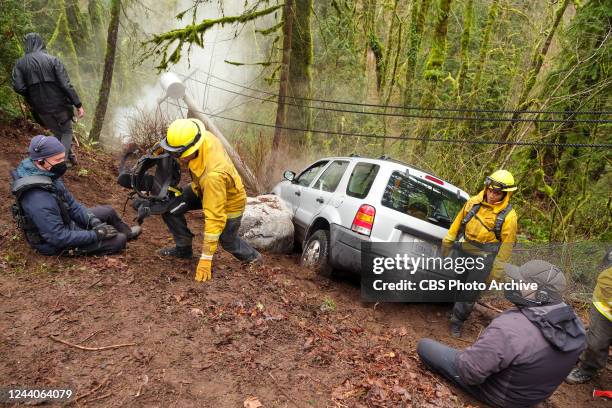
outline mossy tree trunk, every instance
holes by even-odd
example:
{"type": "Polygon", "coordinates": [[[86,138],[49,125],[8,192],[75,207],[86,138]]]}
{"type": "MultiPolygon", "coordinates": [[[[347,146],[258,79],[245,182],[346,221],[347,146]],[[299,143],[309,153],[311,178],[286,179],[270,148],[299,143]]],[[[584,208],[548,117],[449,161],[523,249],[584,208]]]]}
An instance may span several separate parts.
{"type": "MultiPolygon", "coordinates": [[[[288,95],[292,98],[312,98],[311,69],[313,61],[313,41],[311,24],[312,10],[312,0],[294,0],[291,15],[292,20],[291,54],[289,69],[288,95]]],[[[304,129],[311,129],[312,115],[309,101],[289,98],[294,105],[287,106],[287,121],[288,127],[304,129]]],[[[310,136],[309,132],[297,131],[288,131],[291,140],[301,145],[305,144],[310,136]]]]}
{"type": "Polygon", "coordinates": [[[112,85],[112,80],[117,48],[117,40],[119,27],[121,4],[121,0],[111,0],[111,16],[108,28],[108,32],[104,65],[103,77],[100,86],[99,94],[91,131],[90,134],[90,139],[94,141],[98,141],[101,133],[106,113],[110,93],[112,85]]]}
{"type": "Polygon", "coordinates": [[[473,5],[473,0],[466,0],[463,19],[463,29],[461,37],[461,44],[459,56],[460,66],[456,79],[457,85],[457,96],[460,101],[462,98],[463,92],[465,85],[465,81],[469,67],[470,58],[469,57],[469,53],[474,14],[473,5]]]}
{"type": "Polygon", "coordinates": [[[408,43],[405,80],[403,96],[403,105],[408,107],[411,103],[412,95],[412,87],[414,83],[414,79],[416,70],[416,66],[417,56],[420,49],[425,20],[430,4],[430,0],[413,0],[413,5],[407,43],[408,43]]]}
{"type": "MultiPolygon", "coordinates": [[[[439,0],[435,26],[431,46],[424,70],[423,77],[426,82],[426,88],[421,100],[421,105],[425,114],[431,112],[430,109],[436,107],[436,92],[438,85],[442,79],[446,77],[446,73],[443,69],[443,65],[446,58],[448,22],[452,0],[439,0]]],[[[417,130],[417,136],[421,137],[430,137],[431,129],[431,119],[423,119],[418,123],[417,130]]],[[[417,153],[422,155],[426,153],[428,142],[424,139],[418,146],[417,153]]]]}
{"type": "Polygon", "coordinates": [[[272,155],[268,170],[269,176],[274,168],[274,162],[276,158],[276,152],[280,146],[282,141],[283,127],[285,127],[286,107],[285,102],[289,83],[289,68],[291,57],[292,28],[293,18],[291,17],[293,0],[285,0],[283,16],[284,23],[283,26],[283,47],[282,62],[279,87],[279,92],[276,116],[276,125],[273,138],[272,147],[272,155]]]}
{"type": "Polygon", "coordinates": [[[67,14],[67,5],[65,0],[59,0],[57,5],[59,11],[54,30],[47,44],[47,48],[51,49],[55,49],[59,51],[59,56],[66,58],[64,62],[67,62],[68,66],[72,69],[70,73],[77,86],[78,90],[82,90],[83,89],[81,80],[79,58],[72,36],[67,14]]]}
{"type": "Polygon", "coordinates": [[[470,108],[473,107],[476,96],[479,90],[482,74],[486,61],[489,50],[490,52],[489,45],[492,31],[497,18],[499,7],[499,0],[492,0],[488,10],[486,23],[484,28],[481,42],[479,48],[478,58],[474,68],[474,72],[470,96],[468,104],[470,108]]]}

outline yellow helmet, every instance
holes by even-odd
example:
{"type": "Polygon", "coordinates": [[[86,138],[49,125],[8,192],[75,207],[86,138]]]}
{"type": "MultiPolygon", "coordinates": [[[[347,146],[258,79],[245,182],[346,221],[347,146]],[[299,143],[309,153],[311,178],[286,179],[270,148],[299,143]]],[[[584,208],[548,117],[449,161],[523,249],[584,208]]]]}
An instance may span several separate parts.
{"type": "Polygon", "coordinates": [[[176,157],[186,157],[197,151],[202,144],[204,140],[202,133],[205,129],[204,123],[197,119],[177,119],[170,124],[167,131],[167,136],[160,141],[160,146],[166,151],[176,157]]]}
{"type": "Polygon", "coordinates": [[[497,170],[485,179],[485,186],[490,187],[494,189],[498,189],[505,192],[509,192],[517,190],[513,175],[509,171],[505,170],[497,170]]]}

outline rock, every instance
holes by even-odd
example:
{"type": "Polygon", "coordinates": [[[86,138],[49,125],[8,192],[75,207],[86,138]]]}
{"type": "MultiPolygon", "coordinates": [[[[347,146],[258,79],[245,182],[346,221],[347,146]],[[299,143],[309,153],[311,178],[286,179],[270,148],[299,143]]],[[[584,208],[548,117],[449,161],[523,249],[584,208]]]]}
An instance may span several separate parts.
{"type": "Polygon", "coordinates": [[[263,195],[255,197],[248,197],[245,211],[242,218],[239,235],[256,249],[272,253],[289,253],[293,250],[294,229],[292,219],[292,214],[279,197],[274,195],[263,195]]]}

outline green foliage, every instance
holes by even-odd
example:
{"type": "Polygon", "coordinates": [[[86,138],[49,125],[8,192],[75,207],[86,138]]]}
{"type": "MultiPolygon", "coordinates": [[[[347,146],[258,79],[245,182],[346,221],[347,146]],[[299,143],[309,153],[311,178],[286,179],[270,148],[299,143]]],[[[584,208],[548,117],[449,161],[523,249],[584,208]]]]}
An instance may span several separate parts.
{"type": "MultiPolygon", "coordinates": [[[[142,59],[147,59],[154,56],[161,59],[156,68],[161,71],[167,69],[169,64],[175,64],[179,62],[181,58],[181,52],[184,44],[188,44],[191,49],[192,44],[200,47],[204,47],[204,34],[211,28],[217,25],[222,25],[240,23],[245,23],[273,13],[280,9],[283,5],[281,4],[264,9],[245,13],[237,16],[226,16],[214,19],[205,19],[198,23],[193,23],[182,28],[169,31],[165,33],[154,35],[152,39],[143,43],[146,49],[142,59]],[[168,49],[175,44],[175,48],[171,51],[168,49]]],[[[176,17],[180,19],[184,16],[180,14],[176,17]]]]}
{"type": "Polygon", "coordinates": [[[17,94],[13,92],[11,82],[11,75],[14,64],[17,59],[23,55],[23,47],[22,43],[24,35],[33,29],[30,15],[25,8],[24,2],[16,0],[3,0],[0,4],[0,28],[1,26],[0,36],[0,119],[9,119],[17,116],[21,114],[19,103],[21,98],[17,94]]]}

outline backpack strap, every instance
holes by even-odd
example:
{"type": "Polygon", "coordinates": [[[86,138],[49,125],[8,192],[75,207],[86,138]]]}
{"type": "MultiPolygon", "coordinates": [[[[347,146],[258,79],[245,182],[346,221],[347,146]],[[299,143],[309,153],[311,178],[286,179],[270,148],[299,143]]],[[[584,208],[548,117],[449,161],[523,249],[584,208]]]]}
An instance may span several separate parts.
{"type": "Polygon", "coordinates": [[[457,241],[464,237],[465,233],[465,227],[468,222],[474,217],[479,210],[481,206],[481,204],[479,203],[475,203],[461,221],[461,223],[457,237],[457,241]]]}
{"type": "MultiPolygon", "coordinates": [[[[497,214],[494,226],[492,230],[486,227],[482,221],[477,217],[476,217],[479,222],[489,231],[493,231],[497,240],[497,241],[501,242],[501,232],[506,218],[509,213],[512,209],[511,203],[509,204],[497,214]]],[[[482,205],[478,202],[476,205],[475,203],[462,220],[458,235],[458,239],[464,237],[466,224],[473,218],[474,218],[482,205]]]]}
{"type": "Polygon", "coordinates": [[[512,209],[512,208],[511,204],[508,204],[503,210],[499,212],[496,218],[496,221],[493,230],[497,240],[502,243],[501,237],[501,233],[503,225],[508,214],[512,209]]]}

